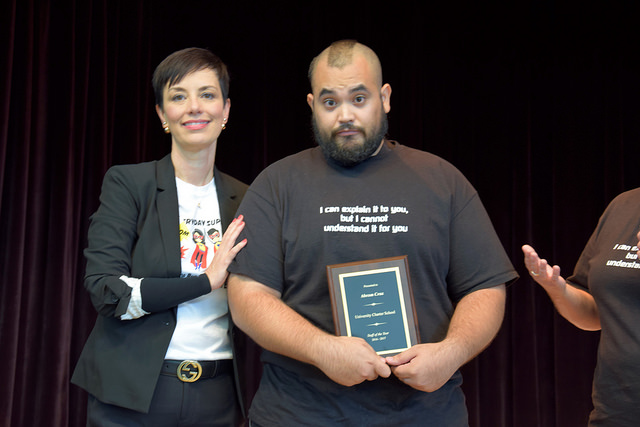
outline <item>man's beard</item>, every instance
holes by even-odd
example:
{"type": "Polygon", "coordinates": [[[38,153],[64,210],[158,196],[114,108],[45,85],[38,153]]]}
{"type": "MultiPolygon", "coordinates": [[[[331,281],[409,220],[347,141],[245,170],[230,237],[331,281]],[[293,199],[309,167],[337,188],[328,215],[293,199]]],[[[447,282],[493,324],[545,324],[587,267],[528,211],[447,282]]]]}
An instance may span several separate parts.
{"type": "Polygon", "coordinates": [[[329,134],[323,134],[318,128],[315,117],[312,117],[312,122],[313,130],[316,141],[321,148],[325,157],[332,160],[345,167],[351,167],[356,165],[367,159],[377,150],[388,130],[388,122],[386,114],[382,113],[379,127],[373,135],[367,135],[364,129],[350,124],[344,124],[334,130],[329,134]],[[349,129],[358,130],[364,137],[364,143],[353,146],[347,137],[342,145],[338,144],[337,139],[337,132],[349,129]]]}

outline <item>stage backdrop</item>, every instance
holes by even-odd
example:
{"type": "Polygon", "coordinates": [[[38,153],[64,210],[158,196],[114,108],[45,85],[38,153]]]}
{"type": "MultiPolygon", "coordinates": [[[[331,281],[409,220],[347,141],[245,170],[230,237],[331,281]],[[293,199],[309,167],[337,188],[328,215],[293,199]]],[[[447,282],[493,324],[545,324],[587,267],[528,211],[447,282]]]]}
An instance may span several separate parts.
{"type": "Polygon", "coordinates": [[[208,47],[221,56],[230,68],[232,105],[229,126],[219,139],[218,162],[220,169],[250,183],[264,167],[285,156],[313,145],[305,96],[309,90],[306,74],[309,61],[333,40],[353,37],[377,50],[384,66],[384,80],[392,86],[389,136],[403,144],[432,152],[455,164],[477,188],[504,245],[522,278],[509,288],[506,317],[500,334],[487,350],[463,368],[472,427],[583,427],[591,407],[590,391],[598,334],[579,331],[557,315],[545,294],[525,273],[520,248],[526,242],[569,274],[605,206],[618,193],[639,186],[637,157],[640,139],[637,28],[626,2],[520,1],[517,6],[492,6],[484,2],[388,2],[380,9],[371,2],[310,2],[288,7],[275,2],[72,0],[4,0],[0,5],[0,218],[3,230],[0,248],[0,426],[83,426],[87,395],[68,381],[96,315],[82,284],[88,217],[96,209],[102,176],[110,165],[160,159],[170,148],[156,115],[150,81],[153,68],[170,52],[189,46],[208,47]]]}

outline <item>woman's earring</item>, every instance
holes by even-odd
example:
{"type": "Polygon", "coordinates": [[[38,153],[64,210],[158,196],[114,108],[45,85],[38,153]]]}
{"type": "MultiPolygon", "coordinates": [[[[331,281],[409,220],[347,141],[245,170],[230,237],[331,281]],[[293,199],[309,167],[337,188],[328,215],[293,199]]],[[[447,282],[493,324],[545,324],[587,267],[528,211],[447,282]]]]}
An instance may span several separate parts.
{"type": "Polygon", "coordinates": [[[163,121],[162,124],[163,129],[166,134],[168,134],[170,133],[170,129],[169,126],[166,121],[163,121]]]}
{"type": "Polygon", "coordinates": [[[226,129],[226,124],[227,118],[225,118],[224,117],[223,122],[221,126],[223,130],[226,129]]]}

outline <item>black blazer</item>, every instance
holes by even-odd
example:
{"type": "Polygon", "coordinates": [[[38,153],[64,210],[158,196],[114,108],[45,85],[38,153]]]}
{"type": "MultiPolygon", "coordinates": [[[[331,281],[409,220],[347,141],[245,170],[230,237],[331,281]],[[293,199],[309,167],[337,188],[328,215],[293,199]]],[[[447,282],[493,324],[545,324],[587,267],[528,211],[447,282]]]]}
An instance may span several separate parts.
{"type": "MultiPolygon", "coordinates": [[[[115,166],[109,169],[105,175],[98,209],[91,219],[88,234],[90,243],[84,253],[87,264],[84,284],[99,315],[78,362],[71,381],[104,402],[142,412],[148,411],[164,357],[176,325],[177,305],[210,292],[209,280],[204,276],[181,278],[178,201],[174,169],[169,155],[160,160],[133,165],[115,166]],[[122,321],[119,316],[125,313],[131,297],[131,288],[118,278],[122,275],[144,279],[141,286],[143,309],[151,314],[132,320],[122,321]]],[[[214,178],[220,209],[223,231],[230,224],[247,188],[245,184],[214,168],[214,178]]]]}

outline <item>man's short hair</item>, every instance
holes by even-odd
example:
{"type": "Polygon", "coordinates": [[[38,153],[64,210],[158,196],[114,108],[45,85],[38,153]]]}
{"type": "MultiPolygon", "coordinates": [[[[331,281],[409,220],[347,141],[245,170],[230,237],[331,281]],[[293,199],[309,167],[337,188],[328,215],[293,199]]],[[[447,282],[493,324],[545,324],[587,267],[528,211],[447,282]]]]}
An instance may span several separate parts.
{"type": "Polygon", "coordinates": [[[352,39],[345,39],[333,43],[313,59],[309,67],[308,76],[310,84],[313,84],[313,76],[319,62],[326,57],[328,66],[340,69],[352,63],[355,54],[358,53],[364,55],[371,65],[373,69],[379,73],[380,85],[382,84],[382,74],[381,65],[378,57],[371,48],[352,39]]]}

